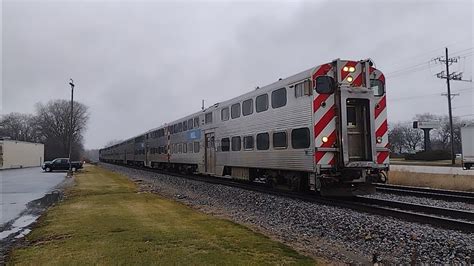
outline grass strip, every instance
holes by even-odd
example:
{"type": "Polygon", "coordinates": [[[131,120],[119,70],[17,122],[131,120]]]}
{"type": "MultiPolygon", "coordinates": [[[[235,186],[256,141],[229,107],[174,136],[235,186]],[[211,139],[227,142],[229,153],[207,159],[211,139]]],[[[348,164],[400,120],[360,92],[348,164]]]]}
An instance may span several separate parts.
{"type": "Polygon", "coordinates": [[[312,265],[316,262],[308,257],[299,254],[292,249],[261,234],[256,233],[242,226],[223,219],[216,218],[196,211],[182,204],[148,193],[139,193],[135,184],[122,175],[94,166],[90,166],[76,176],[76,185],[66,192],[66,199],[43,215],[35,228],[27,237],[27,245],[12,251],[9,263],[14,264],[132,264],[177,264],[181,265],[224,264],[240,265],[257,264],[295,264],[312,265]]]}

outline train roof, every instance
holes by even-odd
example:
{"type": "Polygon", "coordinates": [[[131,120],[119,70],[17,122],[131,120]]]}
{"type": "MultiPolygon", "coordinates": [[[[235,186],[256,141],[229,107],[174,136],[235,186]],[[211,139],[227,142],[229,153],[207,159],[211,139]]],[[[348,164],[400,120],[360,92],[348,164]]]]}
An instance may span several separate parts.
{"type": "Polygon", "coordinates": [[[325,64],[323,64],[316,66],[300,72],[291,76],[284,78],[278,80],[262,87],[258,87],[253,90],[224,101],[216,103],[202,110],[193,113],[175,120],[165,123],[160,126],[156,127],[142,133],[126,139],[120,143],[107,147],[103,149],[115,146],[122,143],[132,140],[138,137],[143,136],[148,133],[161,129],[173,124],[193,118],[201,114],[218,109],[220,105],[221,106],[237,100],[237,99],[250,97],[255,95],[259,95],[282,87],[297,83],[306,79],[310,78],[313,71],[318,67],[325,64]]]}

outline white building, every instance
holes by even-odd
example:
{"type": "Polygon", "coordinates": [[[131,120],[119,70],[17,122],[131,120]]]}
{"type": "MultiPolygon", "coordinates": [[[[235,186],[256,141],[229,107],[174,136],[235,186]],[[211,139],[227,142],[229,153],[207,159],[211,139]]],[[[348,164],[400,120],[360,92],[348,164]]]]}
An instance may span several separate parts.
{"type": "Polygon", "coordinates": [[[39,166],[43,163],[44,159],[44,144],[39,143],[35,143],[5,139],[0,139],[0,169],[18,168],[39,166]]]}

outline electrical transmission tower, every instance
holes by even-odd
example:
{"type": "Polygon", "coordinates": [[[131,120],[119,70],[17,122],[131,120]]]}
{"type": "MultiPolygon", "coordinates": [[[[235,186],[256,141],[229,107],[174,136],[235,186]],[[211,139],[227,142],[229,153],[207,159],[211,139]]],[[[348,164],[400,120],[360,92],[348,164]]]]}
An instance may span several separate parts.
{"type": "Polygon", "coordinates": [[[443,96],[447,96],[448,102],[449,119],[450,127],[450,131],[451,153],[451,157],[452,165],[456,164],[455,163],[454,142],[453,118],[452,117],[452,106],[451,102],[453,97],[460,94],[452,94],[450,87],[450,80],[457,81],[463,81],[472,82],[472,80],[463,80],[462,78],[463,72],[454,72],[450,73],[449,68],[450,65],[459,61],[460,57],[448,57],[448,49],[446,46],[445,51],[445,57],[440,57],[433,59],[436,63],[444,63],[446,67],[446,71],[442,71],[436,74],[436,77],[442,79],[446,79],[447,87],[447,94],[442,94],[443,96]]]}

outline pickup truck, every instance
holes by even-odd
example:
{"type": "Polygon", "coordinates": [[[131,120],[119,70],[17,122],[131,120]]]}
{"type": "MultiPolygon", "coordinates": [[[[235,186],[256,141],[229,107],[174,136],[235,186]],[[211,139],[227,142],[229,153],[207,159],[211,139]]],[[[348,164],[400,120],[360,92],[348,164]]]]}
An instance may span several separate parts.
{"type": "MultiPolygon", "coordinates": [[[[52,161],[45,161],[41,166],[44,171],[49,172],[53,171],[54,170],[69,170],[69,159],[67,158],[57,158],[52,161]]],[[[73,172],[77,171],[77,170],[82,168],[83,166],[82,162],[76,161],[72,161],[71,164],[71,168],[73,172]]]]}

